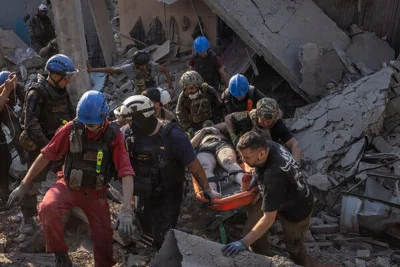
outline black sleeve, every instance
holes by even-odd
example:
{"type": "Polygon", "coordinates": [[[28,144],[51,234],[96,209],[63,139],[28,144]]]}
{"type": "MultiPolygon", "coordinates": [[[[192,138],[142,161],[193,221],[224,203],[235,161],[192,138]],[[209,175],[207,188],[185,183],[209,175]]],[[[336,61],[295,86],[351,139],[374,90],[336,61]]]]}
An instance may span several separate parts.
{"type": "Polygon", "coordinates": [[[264,189],[262,193],[263,200],[262,207],[262,211],[266,212],[270,212],[278,210],[281,208],[285,200],[286,191],[285,180],[285,176],[281,171],[277,170],[275,171],[270,171],[268,174],[268,181],[264,180],[264,186],[263,184],[264,189]]]}
{"type": "Polygon", "coordinates": [[[255,88],[254,91],[255,89],[254,94],[254,99],[256,103],[253,104],[255,104],[261,99],[266,97],[261,91],[255,88]]]}
{"type": "Polygon", "coordinates": [[[272,141],[278,142],[279,141],[280,141],[285,144],[287,142],[293,137],[289,130],[281,119],[279,119],[274,125],[271,129],[271,132],[270,130],[272,141]]]}

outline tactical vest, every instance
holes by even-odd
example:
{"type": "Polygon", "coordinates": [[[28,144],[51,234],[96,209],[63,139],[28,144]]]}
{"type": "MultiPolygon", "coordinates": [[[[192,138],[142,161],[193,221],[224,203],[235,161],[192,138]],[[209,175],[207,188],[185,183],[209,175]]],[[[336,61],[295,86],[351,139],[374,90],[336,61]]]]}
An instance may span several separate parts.
{"type": "Polygon", "coordinates": [[[236,101],[232,98],[235,98],[230,94],[229,89],[226,89],[225,94],[224,103],[227,109],[228,114],[230,113],[244,111],[250,111],[255,108],[256,108],[256,102],[258,102],[254,99],[255,97],[255,90],[254,86],[250,86],[249,90],[246,97],[248,101],[236,101]]]}
{"type": "Polygon", "coordinates": [[[43,132],[46,137],[52,137],[61,125],[62,126],[66,122],[72,119],[72,114],[70,114],[69,106],[70,104],[69,96],[68,92],[64,88],[64,92],[60,94],[52,87],[50,85],[43,82],[32,83],[32,86],[28,89],[27,94],[32,90],[36,90],[39,94],[43,101],[43,105],[40,116],[39,121],[43,132]]]}
{"type": "Polygon", "coordinates": [[[92,187],[99,190],[103,188],[111,179],[111,178],[116,176],[116,172],[113,160],[111,144],[119,130],[119,125],[116,123],[110,123],[100,139],[96,141],[90,140],[87,138],[87,134],[84,125],[78,121],[74,120],[70,135],[70,147],[69,152],[66,156],[64,170],[64,177],[69,183],[71,189],[78,189],[81,187],[92,187]]]}
{"type": "Polygon", "coordinates": [[[175,185],[184,181],[185,179],[185,167],[173,160],[165,160],[160,152],[166,148],[163,145],[164,139],[170,137],[170,131],[178,125],[172,122],[164,122],[155,136],[155,141],[149,146],[143,145],[141,137],[136,135],[130,129],[130,133],[126,140],[132,166],[135,171],[134,184],[134,195],[141,197],[150,197],[159,193],[163,188],[175,185]]]}
{"type": "Polygon", "coordinates": [[[198,123],[203,122],[206,120],[212,120],[213,115],[212,108],[211,104],[209,100],[205,95],[206,94],[202,94],[201,96],[195,99],[191,100],[190,109],[190,113],[191,119],[193,123],[198,123]]]}
{"type": "Polygon", "coordinates": [[[138,70],[138,72],[134,79],[135,89],[136,87],[139,91],[141,93],[147,89],[148,88],[155,87],[155,82],[153,77],[152,76],[152,71],[150,67],[148,65],[145,71],[141,70],[138,70]]]}
{"type": "Polygon", "coordinates": [[[215,87],[221,83],[221,77],[216,66],[217,61],[217,57],[215,53],[211,51],[209,51],[207,57],[205,58],[200,57],[200,56],[197,52],[194,57],[194,70],[198,72],[201,76],[205,82],[214,87],[215,87]]]}

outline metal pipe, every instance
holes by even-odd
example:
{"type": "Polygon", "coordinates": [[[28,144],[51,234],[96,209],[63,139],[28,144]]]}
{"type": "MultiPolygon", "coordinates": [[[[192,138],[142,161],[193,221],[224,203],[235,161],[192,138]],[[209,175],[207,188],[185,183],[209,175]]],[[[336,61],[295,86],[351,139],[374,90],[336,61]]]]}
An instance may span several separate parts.
{"type": "Polygon", "coordinates": [[[199,17],[194,4],[193,0],[191,0],[192,7],[195,13],[197,21],[199,25],[201,33],[202,33],[202,36],[205,36],[203,31],[199,17]]]}

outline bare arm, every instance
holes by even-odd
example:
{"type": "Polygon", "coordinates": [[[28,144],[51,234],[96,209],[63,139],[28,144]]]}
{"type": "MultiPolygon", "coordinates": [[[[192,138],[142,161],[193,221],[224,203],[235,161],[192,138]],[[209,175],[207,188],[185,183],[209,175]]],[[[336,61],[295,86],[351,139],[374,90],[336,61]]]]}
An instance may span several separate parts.
{"type": "Polygon", "coordinates": [[[49,163],[50,161],[49,159],[45,158],[43,154],[40,154],[36,159],[32,165],[29,169],[23,180],[21,182],[22,184],[29,185],[41,172],[49,163]]]}
{"type": "Polygon", "coordinates": [[[204,137],[207,133],[208,132],[204,129],[201,130],[195,134],[195,136],[190,140],[192,141],[190,141],[194,149],[196,149],[200,144],[204,137]]]}
{"type": "Polygon", "coordinates": [[[196,158],[187,166],[189,170],[192,174],[193,176],[205,192],[211,190],[204,170],[201,164],[197,158],[196,158]]]}
{"type": "Polygon", "coordinates": [[[122,73],[122,72],[121,68],[117,67],[95,68],[93,68],[87,61],[87,70],[89,73],[92,72],[96,72],[110,74],[118,74],[122,73]]]}
{"type": "MultiPolygon", "coordinates": [[[[0,93],[1,91],[0,98],[0,111],[3,109],[6,104],[8,100],[8,98],[12,91],[15,90],[16,77],[15,73],[12,73],[6,81],[0,88],[0,93]]],[[[16,99],[15,101],[17,101],[16,99]]]]}
{"type": "Polygon", "coordinates": [[[226,128],[226,123],[224,122],[220,122],[222,123],[219,123],[212,126],[217,129],[222,133],[228,133],[227,126],[226,128]]]}
{"type": "Polygon", "coordinates": [[[252,244],[257,240],[264,234],[265,234],[270,227],[271,227],[274,222],[276,217],[277,211],[272,211],[274,212],[264,212],[263,216],[252,229],[242,240],[243,242],[246,246],[250,246],[252,244]]]}
{"type": "Polygon", "coordinates": [[[220,74],[225,86],[225,88],[228,88],[229,84],[228,76],[227,75],[224,69],[225,68],[220,68],[218,71],[220,74]]]}
{"type": "Polygon", "coordinates": [[[131,209],[131,200],[132,198],[134,185],[133,180],[133,176],[129,175],[122,178],[123,193],[123,197],[122,210],[127,209],[131,209]]]}
{"type": "Polygon", "coordinates": [[[285,146],[290,149],[293,156],[296,161],[296,162],[300,163],[301,161],[301,150],[296,139],[293,136],[290,140],[285,143],[285,146]]]}
{"type": "Polygon", "coordinates": [[[236,135],[234,131],[234,125],[232,121],[232,119],[233,113],[226,115],[225,118],[225,126],[227,130],[232,141],[236,138],[236,135]]]}
{"type": "Polygon", "coordinates": [[[172,79],[168,69],[164,66],[163,65],[159,65],[158,67],[158,71],[161,72],[163,72],[165,74],[169,89],[170,90],[168,90],[171,96],[171,99],[175,97],[175,93],[172,82],[172,79]]]}

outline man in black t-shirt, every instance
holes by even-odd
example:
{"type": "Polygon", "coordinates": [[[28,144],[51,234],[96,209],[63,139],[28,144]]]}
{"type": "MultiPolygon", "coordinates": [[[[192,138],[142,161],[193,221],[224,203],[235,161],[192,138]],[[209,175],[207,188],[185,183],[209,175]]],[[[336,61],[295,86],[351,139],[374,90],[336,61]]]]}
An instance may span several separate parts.
{"type": "Polygon", "coordinates": [[[281,119],[281,112],[278,103],[272,98],[264,97],[257,102],[256,109],[250,110],[252,111],[237,112],[227,115],[225,118],[226,127],[230,135],[232,141],[235,145],[239,137],[250,130],[256,130],[262,132],[269,133],[271,137],[272,141],[280,143],[290,150],[293,156],[299,164],[301,160],[301,151],[296,140],[281,119]]]}
{"type": "Polygon", "coordinates": [[[305,175],[301,172],[300,167],[290,153],[282,146],[272,141],[266,140],[267,138],[261,133],[255,131],[251,131],[244,134],[240,139],[237,145],[237,148],[244,162],[250,166],[255,168],[255,174],[260,190],[262,198],[254,205],[249,207],[248,212],[248,218],[245,227],[246,236],[242,239],[224,246],[223,251],[226,256],[235,254],[249,246],[251,247],[254,252],[270,256],[267,232],[277,218],[281,222],[284,236],[284,242],[292,260],[297,264],[305,266],[306,260],[306,249],[304,245],[304,236],[308,230],[314,201],[312,192],[310,186],[307,184],[305,175]]]}

